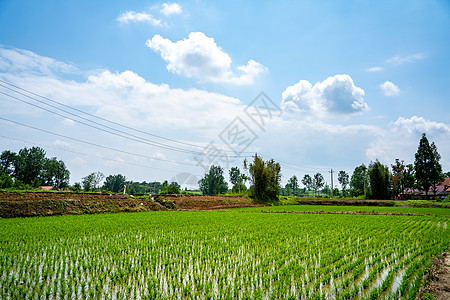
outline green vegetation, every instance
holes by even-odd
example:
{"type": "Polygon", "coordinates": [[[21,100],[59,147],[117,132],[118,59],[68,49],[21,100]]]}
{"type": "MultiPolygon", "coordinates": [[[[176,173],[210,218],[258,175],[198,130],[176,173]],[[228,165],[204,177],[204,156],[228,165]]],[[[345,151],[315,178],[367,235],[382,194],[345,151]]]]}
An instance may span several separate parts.
{"type": "Polygon", "coordinates": [[[397,299],[401,297],[414,299],[418,292],[423,275],[433,256],[450,248],[450,235],[447,226],[448,218],[434,217],[372,215],[339,215],[255,213],[206,211],[208,212],[160,212],[4,219],[0,220],[0,299],[34,298],[145,298],[149,299],[168,298],[297,298],[320,299],[325,298],[348,299],[355,296],[364,299],[386,298],[397,299]]]}
{"type": "Polygon", "coordinates": [[[283,211],[290,212],[288,211],[297,212],[356,212],[379,213],[388,213],[411,214],[428,215],[445,216],[450,217],[450,208],[438,208],[434,207],[430,208],[426,207],[409,207],[387,206],[344,206],[322,205],[282,205],[280,206],[268,206],[255,208],[255,207],[244,208],[236,209],[242,211],[283,211]]]}
{"type": "Polygon", "coordinates": [[[223,168],[219,166],[214,166],[214,165],[210,167],[209,173],[205,174],[204,178],[199,181],[200,191],[205,195],[213,195],[224,194],[228,191],[228,186],[225,180],[223,173],[223,168]]]}
{"type": "MultiPolygon", "coordinates": [[[[255,154],[253,162],[248,164],[248,171],[250,175],[250,179],[252,187],[251,196],[258,202],[265,203],[274,201],[278,200],[278,196],[280,188],[281,176],[281,166],[272,159],[272,160],[265,161],[255,154]]],[[[244,164],[244,168],[247,169],[247,162],[245,159],[244,164]]]]}
{"type": "Polygon", "coordinates": [[[39,147],[21,148],[17,154],[8,150],[2,152],[0,156],[0,188],[29,189],[44,185],[53,186],[60,189],[69,187],[69,181],[70,173],[67,169],[63,161],[58,161],[56,157],[51,158],[47,158],[45,150],[39,147]]]}

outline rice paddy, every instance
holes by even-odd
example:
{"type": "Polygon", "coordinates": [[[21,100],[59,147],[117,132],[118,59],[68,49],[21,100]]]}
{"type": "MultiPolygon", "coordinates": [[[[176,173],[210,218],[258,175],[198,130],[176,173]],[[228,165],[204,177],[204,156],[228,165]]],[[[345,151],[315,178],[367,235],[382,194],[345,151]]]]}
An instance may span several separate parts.
{"type": "Polygon", "coordinates": [[[156,212],[4,219],[0,219],[0,299],[53,299],[161,299],[198,298],[227,299],[233,298],[280,299],[415,299],[425,272],[433,256],[449,249],[450,237],[447,217],[425,216],[299,214],[283,214],[206,211],[202,212],[171,211],[156,212]]]}

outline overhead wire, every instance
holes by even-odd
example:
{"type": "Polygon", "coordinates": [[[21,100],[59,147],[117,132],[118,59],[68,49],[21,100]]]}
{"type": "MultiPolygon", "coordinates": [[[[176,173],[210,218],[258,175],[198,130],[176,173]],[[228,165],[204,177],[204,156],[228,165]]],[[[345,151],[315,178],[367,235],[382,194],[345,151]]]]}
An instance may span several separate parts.
{"type": "Polygon", "coordinates": [[[29,125],[19,122],[0,117],[0,120],[2,120],[25,127],[46,133],[64,138],[93,146],[121,153],[153,160],[158,160],[171,163],[187,165],[194,166],[199,166],[196,164],[188,163],[184,162],[180,162],[153,157],[148,156],[123,150],[118,149],[90,142],[75,138],[69,136],[56,133],[43,129],[33,126],[29,125]]]}
{"type": "MultiPolygon", "coordinates": [[[[70,115],[103,127],[101,128],[53,111],[6,93],[0,91],[1,94],[16,100],[59,116],[98,130],[127,139],[168,150],[197,155],[205,155],[205,147],[168,138],[158,135],[150,133],[106,119],[62,103],[20,87],[0,79],[0,86],[21,95],[53,108],[70,115]],[[137,132],[162,139],[173,142],[193,147],[203,148],[203,152],[198,152],[192,151],[150,140],[141,137],[100,123],[60,108],[54,105],[45,102],[36,98],[38,97],[97,119],[137,132]],[[35,97],[22,93],[24,92],[37,96],[35,97]]],[[[122,150],[104,146],[59,134],[35,127],[3,118],[0,118],[4,120],[47,133],[74,140],[83,143],[115,151],[147,158],[152,159],[157,159],[122,150]]],[[[280,163],[285,167],[289,169],[305,171],[307,170],[328,169],[324,167],[309,167],[278,160],[271,156],[259,154],[267,159],[273,159],[280,163]]],[[[252,155],[241,155],[214,155],[218,158],[224,157],[233,158],[245,158],[254,156],[252,155]]],[[[191,164],[167,160],[166,161],[174,163],[185,164],[198,166],[198,164],[191,164]]],[[[221,152],[235,152],[230,150],[217,149],[221,152]]],[[[254,153],[249,151],[241,153],[254,153]]]]}
{"type": "Polygon", "coordinates": [[[103,160],[108,161],[124,164],[135,166],[162,171],[172,173],[180,173],[179,171],[169,170],[161,168],[152,167],[147,165],[141,164],[132,163],[125,161],[121,160],[117,160],[100,156],[96,155],[89,154],[77,151],[62,148],[56,147],[49,145],[34,142],[21,139],[14,138],[2,135],[2,138],[16,141],[34,145],[42,147],[49,148],[61,151],[68,152],[80,155],[92,157],[103,160]]]}
{"type": "MultiPolygon", "coordinates": [[[[35,96],[57,104],[62,106],[84,114],[97,119],[137,132],[169,141],[192,147],[200,148],[204,149],[204,147],[202,146],[184,142],[154,134],[150,133],[128,126],[119,123],[84,111],[54,100],[47,97],[43,96],[0,79],[0,86],[15,92],[29,98],[64,112],[93,123],[104,127],[110,129],[116,130],[123,133],[142,139],[142,137],[130,134],[100,123],[91,120],[67,111],[50,104],[31,96],[22,93],[25,92],[35,96]],[[10,85],[5,87],[5,84],[10,85]],[[21,90],[17,91],[16,89],[21,90]]],[[[169,147],[176,148],[176,147],[149,140],[148,141],[169,147]]],[[[233,150],[219,149],[223,152],[234,152],[233,150]]],[[[243,152],[246,153],[252,153],[250,152],[243,152]]],[[[239,156],[232,156],[235,157],[241,157],[239,156]]]]}

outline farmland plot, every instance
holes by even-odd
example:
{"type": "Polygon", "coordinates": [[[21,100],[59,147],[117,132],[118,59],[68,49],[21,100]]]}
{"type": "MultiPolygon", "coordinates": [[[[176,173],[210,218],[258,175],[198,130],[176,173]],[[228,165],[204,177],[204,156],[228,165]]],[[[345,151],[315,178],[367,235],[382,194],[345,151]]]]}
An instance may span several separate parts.
{"type": "Polygon", "coordinates": [[[70,216],[20,219],[0,219],[0,299],[96,298],[117,299],[142,298],[215,298],[219,299],[240,298],[345,299],[355,298],[362,299],[390,298],[414,299],[432,256],[450,248],[450,234],[447,228],[448,218],[420,216],[282,214],[205,211],[207,212],[179,212],[175,211],[117,214],[70,216]]]}

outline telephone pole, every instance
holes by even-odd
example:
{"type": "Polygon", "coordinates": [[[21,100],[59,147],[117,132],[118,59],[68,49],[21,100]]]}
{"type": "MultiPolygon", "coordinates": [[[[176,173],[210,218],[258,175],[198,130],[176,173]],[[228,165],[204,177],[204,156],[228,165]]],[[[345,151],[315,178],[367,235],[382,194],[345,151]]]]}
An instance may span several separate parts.
{"type": "Polygon", "coordinates": [[[334,171],[332,169],[328,172],[331,174],[331,198],[333,198],[333,191],[334,193],[333,188],[333,175],[334,171]]]}

